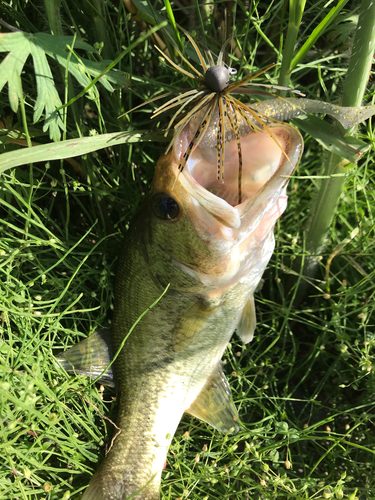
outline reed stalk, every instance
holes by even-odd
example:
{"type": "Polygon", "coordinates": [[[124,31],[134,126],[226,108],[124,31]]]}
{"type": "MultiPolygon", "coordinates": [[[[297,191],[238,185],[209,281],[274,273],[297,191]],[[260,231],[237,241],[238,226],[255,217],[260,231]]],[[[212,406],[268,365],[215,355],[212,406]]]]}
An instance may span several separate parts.
{"type": "MultiPolygon", "coordinates": [[[[307,256],[303,270],[303,274],[308,277],[314,276],[317,269],[319,255],[324,251],[328,231],[331,224],[345,184],[345,177],[335,175],[347,172],[343,165],[344,159],[332,153],[327,153],[324,157],[324,162],[322,166],[322,174],[331,177],[322,181],[311,206],[311,214],[306,231],[306,246],[307,256]]],[[[348,68],[347,77],[341,102],[341,106],[361,106],[368,80],[375,48],[375,3],[371,0],[362,0],[354,42],[348,68]]],[[[353,134],[353,128],[347,132],[353,134]]]]}
{"type": "Polygon", "coordinates": [[[290,81],[291,67],[291,62],[293,59],[296,42],[305,6],[306,0],[289,0],[289,17],[287,33],[285,43],[283,49],[283,57],[280,70],[279,85],[284,86],[288,86],[290,81]]]}

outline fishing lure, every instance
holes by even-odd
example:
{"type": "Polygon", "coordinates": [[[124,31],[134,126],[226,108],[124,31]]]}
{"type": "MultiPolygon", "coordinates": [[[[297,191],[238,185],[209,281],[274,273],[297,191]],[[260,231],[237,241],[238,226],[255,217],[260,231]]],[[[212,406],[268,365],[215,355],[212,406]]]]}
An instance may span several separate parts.
{"type": "Polygon", "coordinates": [[[180,159],[179,174],[183,171],[192,153],[200,144],[212,122],[215,121],[217,162],[217,179],[224,183],[224,159],[228,125],[237,145],[238,163],[238,204],[242,204],[242,172],[243,162],[241,142],[240,122],[247,124],[249,130],[255,133],[266,131],[276,143],[285,157],[290,161],[287,154],[274,136],[267,124],[271,122],[280,122],[309,113],[325,113],[335,118],[346,130],[375,114],[374,106],[353,108],[343,107],[316,100],[304,99],[305,95],[299,90],[277,85],[256,83],[252,81],[275,66],[271,64],[255,73],[235,82],[231,81],[231,77],[237,74],[237,70],[224,64],[224,54],[230,40],[226,41],[222,47],[215,64],[211,51],[206,51],[207,62],[190,33],[182,30],[194,48],[200,62],[203,72],[199,71],[175,46],[174,49],[179,56],[190,68],[191,72],[186,70],[176,63],[156,46],[155,47],[168,62],[181,73],[198,83],[199,87],[189,90],[181,89],[159,95],[125,113],[126,114],[151,102],[176,94],[178,95],[169,100],[152,113],[151,118],[155,118],[177,107],[164,132],[167,137],[173,125],[173,136],[164,154],[167,154],[184,128],[189,124],[194,123],[195,128],[190,142],[180,159]],[[233,95],[238,94],[270,97],[275,95],[266,91],[252,88],[248,86],[287,91],[300,97],[298,98],[285,98],[278,96],[271,100],[245,104],[233,95]]]}
{"type": "Polygon", "coordinates": [[[178,106],[179,107],[170,120],[165,132],[166,137],[173,124],[174,126],[173,136],[165,152],[167,154],[183,129],[198,112],[203,111],[199,116],[200,122],[192,139],[181,159],[178,170],[182,172],[192,152],[198,147],[213,119],[217,119],[217,135],[216,139],[217,159],[217,176],[224,183],[224,164],[226,133],[226,123],[229,123],[237,144],[239,166],[238,183],[238,204],[242,201],[241,183],[242,179],[242,155],[239,125],[239,118],[243,118],[253,132],[266,130],[281,149],[281,147],[267,126],[266,121],[278,121],[268,118],[264,121],[261,117],[261,113],[253,111],[249,106],[236,99],[232,94],[253,94],[269,96],[274,95],[267,92],[248,88],[247,85],[269,88],[291,92],[300,96],[305,96],[298,90],[281,86],[255,83],[252,81],[276,65],[272,64],[261,70],[237,82],[231,82],[231,77],[237,74],[237,70],[224,64],[223,60],[225,51],[230,40],[226,41],[222,47],[215,64],[211,52],[206,52],[209,63],[205,59],[202,53],[189,33],[184,30],[186,36],[194,48],[201,64],[203,73],[196,69],[181,52],[177,47],[173,47],[182,60],[188,65],[192,72],[187,71],[177,64],[156,46],[155,47],[168,62],[181,73],[198,83],[200,87],[182,92],[181,90],[169,92],[156,97],[132,109],[132,111],[150,102],[178,93],[176,97],[172,98],[153,112],[151,118],[155,118],[164,113],[178,106]],[[181,119],[174,125],[180,114],[181,119]]]}
{"type": "Polygon", "coordinates": [[[167,153],[182,130],[196,113],[204,109],[200,123],[179,165],[180,172],[182,172],[193,150],[198,146],[216,113],[218,112],[217,141],[217,167],[218,179],[224,180],[224,160],[226,136],[225,125],[228,121],[236,140],[239,164],[238,185],[238,202],[241,203],[242,156],[238,117],[242,117],[254,132],[266,130],[275,141],[279,144],[259,114],[255,112],[247,105],[235,98],[232,94],[255,94],[268,96],[273,95],[268,92],[248,88],[247,85],[264,87],[287,91],[303,96],[305,95],[298,90],[280,86],[254,83],[253,80],[276,65],[272,64],[261,70],[237,82],[231,82],[231,76],[237,75],[237,70],[224,64],[223,59],[226,48],[230,40],[223,44],[215,65],[211,52],[207,51],[207,56],[210,62],[206,62],[196,43],[188,32],[183,31],[193,46],[201,64],[204,74],[197,70],[183,55],[176,47],[175,49],[181,58],[197,76],[185,70],[175,63],[157,47],[155,47],[170,64],[183,74],[201,84],[198,88],[183,93],[167,102],[153,112],[152,119],[176,106],[180,106],[168,124],[165,135],[167,135],[176,118],[183,112],[185,107],[189,105],[189,109],[174,127],[173,137],[165,153],[167,153]]]}

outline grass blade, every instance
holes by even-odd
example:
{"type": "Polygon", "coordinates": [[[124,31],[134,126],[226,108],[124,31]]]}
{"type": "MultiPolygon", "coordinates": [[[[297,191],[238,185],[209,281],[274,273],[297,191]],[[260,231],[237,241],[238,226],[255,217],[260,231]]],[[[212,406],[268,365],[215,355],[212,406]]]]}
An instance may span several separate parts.
{"type": "Polygon", "coordinates": [[[70,158],[87,154],[91,152],[121,144],[155,141],[164,141],[168,140],[160,133],[148,134],[134,131],[130,133],[117,133],[102,134],[98,136],[86,137],[62,141],[52,144],[46,144],[0,154],[0,173],[14,167],[32,163],[70,158]]]}
{"type": "Polygon", "coordinates": [[[164,5],[165,5],[168,17],[171,24],[172,25],[176,40],[180,50],[182,51],[183,49],[181,40],[180,36],[175,19],[172,7],[169,0],[164,0],[164,5]]]}
{"type": "Polygon", "coordinates": [[[338,4],[334,7],[333,7],[329,13],[320,23],[313,31],[309,37],[291,61],[289,71],[291,72],[301,61],[306,54],[316,42],[324,33],[336,17],[345,6],[349,0],[339,0],[338,4]]]}

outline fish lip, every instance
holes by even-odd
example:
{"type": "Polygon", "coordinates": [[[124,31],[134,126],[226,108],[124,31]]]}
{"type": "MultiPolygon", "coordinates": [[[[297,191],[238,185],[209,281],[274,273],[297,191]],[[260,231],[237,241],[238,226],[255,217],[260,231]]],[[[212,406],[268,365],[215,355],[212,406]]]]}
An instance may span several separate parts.
{"type": "Polygon", "coordinates": [[[183,187],[203,208],[217,219],[220,223],[229,228],[238,229],[241,225],[240,215],[236,207],[233,207],[223,199],[210,192],[195,180],[186,167],[181,176],[180,180],[183,187]]]}

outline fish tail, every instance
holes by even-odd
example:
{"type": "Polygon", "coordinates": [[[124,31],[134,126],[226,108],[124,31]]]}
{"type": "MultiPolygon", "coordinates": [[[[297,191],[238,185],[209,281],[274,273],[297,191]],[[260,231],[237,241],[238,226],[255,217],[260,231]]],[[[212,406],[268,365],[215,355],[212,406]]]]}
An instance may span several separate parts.
{"type": "Polygon", "coordinates": [[[82,500],[106,500],[106,495],[104,490],[103,492],[103,485],[100,477],[98,477],[100,473],[96,473],[98,474],[95,474],[88,487],[85,491],[81,499],[82,500]]]}
{"type": "Polygon", "coordinates": [[[82,500],[122,500],[128,498],[128,494],[124,491],[123,481],[118,477],[109,474],[101,468],[94,474],[91,480],[81,499],[82,500]]]}
{"type": "Polygon", "coordinates": [[[109,473],[101,468],[95,473],[81,499],[82,500],[160,500],[160,474],[154,474],[146,484],[142,487],[137,487],[124,481],[124,477],[109,473]]]}

